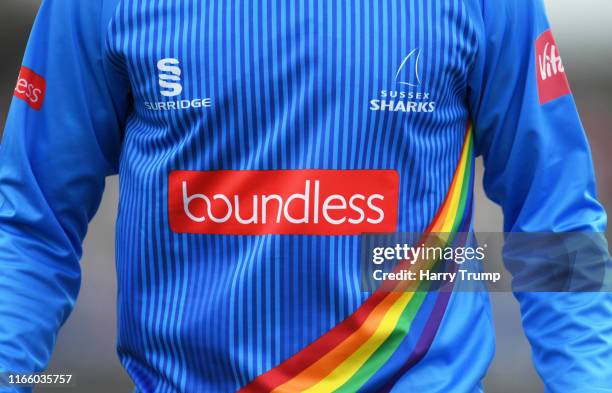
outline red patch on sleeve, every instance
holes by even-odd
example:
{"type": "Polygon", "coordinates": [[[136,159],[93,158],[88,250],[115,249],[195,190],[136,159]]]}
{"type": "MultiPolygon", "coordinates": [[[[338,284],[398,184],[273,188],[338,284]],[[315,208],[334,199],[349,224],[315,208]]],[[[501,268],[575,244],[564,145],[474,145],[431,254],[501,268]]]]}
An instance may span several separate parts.
{"type": "Polygon", "coordinates": [[[536,69],[539,100],[540,104],[544,104],[560,97],[571,93],[570,87],[560,55],[553,35],[551,30],[547,30],[538,37],[535,44],[536,58],[536,69]]]}
{"type": "Polygon", "coordinates": [[[38,111],[42,107],[45,95],[46,87],[46,82],[44,78],[27,67],[22,66],[21,68],[16,86],[14,90],[14,96],[26,102],[29,106],[38,111]]]}

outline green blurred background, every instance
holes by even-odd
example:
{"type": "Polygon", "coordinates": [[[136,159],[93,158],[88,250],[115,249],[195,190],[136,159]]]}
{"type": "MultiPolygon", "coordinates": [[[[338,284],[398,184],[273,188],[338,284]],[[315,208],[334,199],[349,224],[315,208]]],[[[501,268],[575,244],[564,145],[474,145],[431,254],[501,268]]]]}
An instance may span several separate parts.
{"type": "MultiPolygon", "coordinates": [[[[56,391],[97,393],[106,392],[129,392],[132,388],[130,380],[119,364],[115,351],[115,311],[116,289],[114,257],[114,225],[118,198],[116,177],[108,180],[107,190],[99,211],[91,226],[85,244],[83,262],[83,282],[78,304],[59,336],[57,347],[53,355],[51,369],[76,375],[77,386],[73,388],[50,389],[56,391]]],[[[612,211],[612,33],[612,0],[547,0],[548,12],[580,112],[592,146],[598,179],[599,196],[609,212],[612,211]]],[[[492,297],[497,335],[497,353],[485,382],[487,392],[499,393],[516,392],[527,393],[543,391],[543,387],[531,364],[529,347],[522,333],[517,305],[511,294],[493,293],[492,297]]],[[[0,129],[4,129],[4,123],[29,30],[40,0],[1,0],[0,5],[0,46],[3,60],[0,64],[0,129]]],[[[499,209],[484,197],[481,185],[477,181],[476,226],[477,231],[500,231],[502,219],[499,209]]],[[[477,176],[482,176],[482,167],[479,163],[477,176]]]]}

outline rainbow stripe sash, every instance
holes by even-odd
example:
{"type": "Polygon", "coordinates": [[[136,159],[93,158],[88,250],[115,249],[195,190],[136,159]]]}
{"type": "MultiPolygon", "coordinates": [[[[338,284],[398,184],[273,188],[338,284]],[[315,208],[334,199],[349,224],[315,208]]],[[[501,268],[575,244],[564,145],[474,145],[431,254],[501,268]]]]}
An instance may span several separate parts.
{"type": "MultiPolygon", "coordinates": [[[[238,393],[355,392],[385,392],[390,390],[401,376],[422,359],[429,349],[439,327],[452,291],[428,291],[424,287],[415,292],[403,286],[406,282],[400,282],[377,290],[352,314],[325,334],[279,365],[259,376],[241,389],[238,393]]],[[[441,242],[448,244],[453,241],[456,233],[468,231],[471,220],[473,169],[473,149],[472,126],[468,124],[461,155],[446,196],[436,215],[424,233],[447,234],[441,242]]],[[[436,261],[425,262],[434,268],[436,261]]]]}

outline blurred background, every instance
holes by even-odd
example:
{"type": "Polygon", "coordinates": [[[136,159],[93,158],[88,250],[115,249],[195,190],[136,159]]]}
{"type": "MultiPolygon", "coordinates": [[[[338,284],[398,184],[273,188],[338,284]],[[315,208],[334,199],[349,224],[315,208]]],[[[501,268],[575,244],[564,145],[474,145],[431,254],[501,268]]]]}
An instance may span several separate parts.
{"type": "MultiPolygon", "coordinates": [[[[51,369],[76,375],[76,387],[62,390],[80,392],[130,392],[132,387],[130,380],[121,367],[115,352],[115,331],[116,327],[115,308],[116,290],[114,256],[114,225],[118,198],[116,177],[107,180],[107,190],[99,211],[91,226],[85,244],[83,262],[83,283],[78,303],[72,315],[60,333],[57,347],[53,355],[51,369]]],[[[612,0],[546,0],[552,27],[561,50],[574,95],[592,146],[598,179],[599,195],[608,212],[612,212],[612,72],[612,24],[608,18],[612,13],[612,0]]],[[[532,367],[530,349],[521,329],[517,303],[510,293],[493,293],[492,297],[497,335],[497,354],[485,381],[486,392],[500,393],[515,392],[527,393],[543,391],[543,387],[532,367]]],[[[4,60],[0,64],[0,129],[4,129],[4,123],[28,34],[40,0],[1,0],[0,5],[0,50],[4,60]]],[[[487,200],[478,181],[476,227],[477,231],[500,231],[502,220],[499,208],[487,200]]],[[[477,177],[482,177],[482,166],[479,162],[477,177]]]]}

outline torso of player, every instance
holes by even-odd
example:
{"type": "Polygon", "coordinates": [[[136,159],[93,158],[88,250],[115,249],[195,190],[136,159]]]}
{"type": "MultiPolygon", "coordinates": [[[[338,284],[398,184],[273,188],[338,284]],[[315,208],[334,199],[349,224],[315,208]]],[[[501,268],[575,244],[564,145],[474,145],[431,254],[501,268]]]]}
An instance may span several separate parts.
{"type": "MultiPolygon", "coordinates": [[[[146,2],[123,0],[109,26],[108,53],[124,65],[131,81],[134,107],[127,124],[121,168],[123,180],[149,187],[160,187],[170,194],[183,192],[182,181],[173,186],[170,174],[181,171],[225,173],[217,182],[232,182],[231,171],[299,171],[326,170],[328,194],[344,192],[333,189],[334,177],[341,179],[344,171],[366,170],[393,171],[398,175],[398,185],[384,184],[378,187],[395,187],[398,209],[395,225],[396,230],[418,230],[428,223],[444,197],[460,155],[469,115],[466,105],[467,77],[476,49],[472,27],[462,2],[385,0],[381,1],[201,1],[193,0],[146,2]]],[[[367,209],[367,200],[377,190],[346,191],[347,210],[351,196],[363,194],[362,215],[354,209],[343,218],[377,221],[376,209],[367,209]]],[[[302,171],[295,192],[303,193],[308,179],[311,193],[317,179],[305,178],[302,171]]],[[[206,193],[197,189],[197,176],[193,190],[182,195],[183,199],[206,193]]],[[[279,174],[284,182],[291,183],[291,172],[279,174]]],[[[332,222],[343,217],[328,212],[332,222]]],[[[254,183],[274,182],[255,178],[254,183]]],[[[228,196],[241,190],[227,189],[228,196]]],[[[223,189],[205,190],[223,194],[223,189]]],[[[213,218],[198,213],[195,218],[213,218]]]]}

